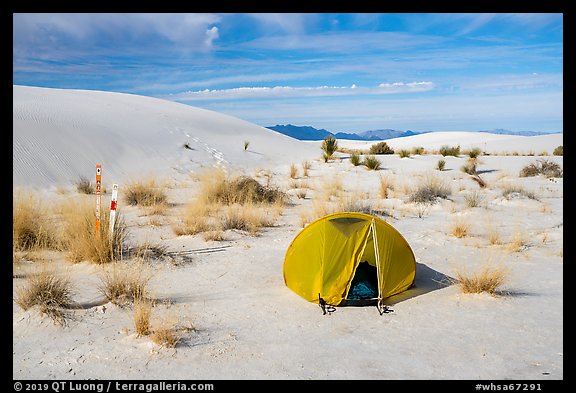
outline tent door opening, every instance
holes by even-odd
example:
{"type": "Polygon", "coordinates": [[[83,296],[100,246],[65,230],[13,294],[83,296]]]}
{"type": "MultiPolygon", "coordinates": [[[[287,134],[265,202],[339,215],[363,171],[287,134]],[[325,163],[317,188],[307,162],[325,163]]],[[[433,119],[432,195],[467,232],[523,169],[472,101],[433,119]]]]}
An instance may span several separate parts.
{"type": "Polygon", "coordinates": [[[366,260],[359,263],[349,289],[347,299],[350,300],[367,300],[371,299],[373,300],[378,298],[378,288],[377,267],[370,265],[366,260]]]}
{"type": "Polygon", "coordinates": [[[378,268],[379,258],[374,239],[374,226],[372,226],[368,236],[358,263],[354,273],[354,276],[350,284],[346,298],[345,303],[351,305],[361,305],[374,304],[379,298],[378,268]]]}

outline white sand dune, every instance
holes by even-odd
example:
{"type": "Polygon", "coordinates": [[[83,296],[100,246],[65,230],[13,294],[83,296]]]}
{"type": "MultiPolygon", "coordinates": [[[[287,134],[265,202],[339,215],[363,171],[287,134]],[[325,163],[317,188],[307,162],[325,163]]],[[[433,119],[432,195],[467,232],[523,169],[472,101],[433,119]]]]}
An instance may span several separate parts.
{"type": "MultiPolygon", "coordinates": [[[[411,149],[415,147],[423,147],[429,151],[436,151],[443,146],[455,147],[460,146],[462,152],[469,149],[478,148],[489,154],[533,154],[538,155],[544,153],[551,155],[556,147],[563,145],[563,133],[532,136],[505,135],[480,132],[447,131],[445,132],[433,132],[404,137],[389,139],[385,141],[392,149],[411,149]]],[[[379,141],[357,141],[340,139],[339,146],[352,149],[367,149],[379,141]]],[[[314,140],[313,145],[321,143],[314,140]]]]}
{"type": "Polygon", "coordinates": [[[281,134],[230,116],[169,101],[134,95],[97,91],[50,89],[34,87],[13,86],[13,184],[40,186],[72,183],[82,176],[92,178],[97,162],[103,166],[103,174],[111,183],[127,177],[139,177],[154,174],[188,173],[202,167],[217,166],[251,168],[279,163],[288,163],[319,155],[318,149],[281,134]],[[248,148],[244,150],[244,141],[250,142],[248,148]]]}
{"type": "MultiPolygon", "coordinates": [[[[121,186],[118,212],[127,224],[126,248],[154,244],[189,257],[185,260],[147,259],[142,274],[150,273],[149,291],[156,301],[151,318],[153,328],[167,320],[184,335],[176,348],[165,348],[136,333],[133,308],[108,302],[101,292],[103,273],[111,268],[86,261],[71,264],[65,252],[50,250],[25,254],[13,266],[13,299],[42,266],[70,279],[73,299],[78,304],[66,326],[58,326],[35,307],[25,310],[13,300],[13,380],[214,380],[214,391],[225,387],[216,380],[271,379],[469,380],[469,391],[482,381],[529,381],[538,390],[550,390],[549,381],[563,381],[563,178],[519,177],[520,169],[541,157],[492,155],[479,157],[478,172],[488,186],[483,188],[461,169],[468,157],[446,157],[443,171],[435,169],[442,155],[426,154],[400,158],[398,154],[378,156],[383,166],[378,172],[352,165],[345,154],[327,163],[322,161],[318,143],[304,143],[232,117],[176,103],[126,94],[13,86],[13,186],[37,186],[46,204],[93,199],[92,195],[79,194],[70,183],[80,176],[92,177],[95,163],[103,164],[104,183],[151,173],[174,180],[165,190],[170,206],[158,214],[124,202],[121,186]],[[416,255],[416,281],[408,291],[384,301],[394,311],[380,316],[376,307],[340,307],[325,316],[317,305],[301,298],[283,284],[283,263],[286,250],[303,227],[303,221],[342,201],[348,209],[368,209],[395,227],[405,238],[416,255]],[[201,234],[178,236],[172,226],[180,224],[188,202],[194,200],[202,183],[188,173],[216,165],[243,170],[261,181],[259,167],[268,171],[271,184],[286,192],[291,199],[272,226],[264,228],[255,236],[237,229],[224,230],[222,241],[206,240],[201,234]],[[497,295],[463,293],[454,280],[458,273],[471,274],[500,267],[507,273],[497,295]],[[430,204],[409,202],[412,191],[431,178],[447,187],[450,196],[430,204]],[[456,237],[452,232],[455,225],[467,227],[466,236],[456,237]],[[310,160],[309,174],[304,175],[300,164],[303,159],[310,160]],[[289,177],[291,163],[298,165],[297,179],[289,177]],[[56,182],[69,186],[51,190],[56,182]],[[505,196],[504,189],[520,190],[505,196]],[[244,141],[251,142],[244,152],[244,141]],[[186,142],[193,150],[182,148],[186,142]]],[[[562,143],[561,136],[523,137],[450,132],[390,140],[391,147],[421,146],[428,149],[455,144],[513,152],[551,150],[562,143]]],[[[60,209],[46,209],[53,221],[64,220],[60,209]]],[[[562,166],[563,156],[546,156],[550,160],[562,166]]]]}

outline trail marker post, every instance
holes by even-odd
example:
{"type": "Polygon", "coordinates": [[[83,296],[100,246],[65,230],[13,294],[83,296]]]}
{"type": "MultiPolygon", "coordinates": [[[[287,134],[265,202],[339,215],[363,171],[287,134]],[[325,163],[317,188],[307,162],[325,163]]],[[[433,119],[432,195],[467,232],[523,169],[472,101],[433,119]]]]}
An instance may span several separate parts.
{"type": "Polygon", "coordinates": [[[113,184],[113,186],[110,207],[110,217],[109,230],[111,238],[113,238],[114,233],[114,229],[116,214],[117,206],[118,188],[118,184],[113,184]]]}
{"type": "Polygon", "coordinates": [[[101,213],[100,215],[101,199],[101,182],[102,168],[100,164],[96,164],[96,184],[95,188],[96,200],[96,212],[95,210],[96,217],[95,228],[96,232],[96,236],[99,237],[100,235],[100,221],[101,213]]]}

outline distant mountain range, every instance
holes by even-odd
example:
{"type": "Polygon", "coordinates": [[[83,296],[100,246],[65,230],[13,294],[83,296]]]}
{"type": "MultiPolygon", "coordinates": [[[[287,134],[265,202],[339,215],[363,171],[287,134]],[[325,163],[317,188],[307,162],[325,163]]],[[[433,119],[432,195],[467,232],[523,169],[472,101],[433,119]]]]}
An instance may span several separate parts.
{"type": "MultiPolygon", "coordinates": [[[[331,135],[337,139],[358,140],[383,140],[409,136],[427,133],[433,131],[427,131],[417,132],[409,130],[405,131],[390,129],[372,130],[355,133],[333,133],[324,129],[318,129],[311,126],[299,126],[289,124],[283,125],[268,126],[267,128],[299,140],[322,140],[331,135]]],[[[511,131],[503,129],[493,129],[495,130],[478,131],[488,133],[512,135],[529,136],[542,135],[547,133],[534,131],[511,131]]]]}

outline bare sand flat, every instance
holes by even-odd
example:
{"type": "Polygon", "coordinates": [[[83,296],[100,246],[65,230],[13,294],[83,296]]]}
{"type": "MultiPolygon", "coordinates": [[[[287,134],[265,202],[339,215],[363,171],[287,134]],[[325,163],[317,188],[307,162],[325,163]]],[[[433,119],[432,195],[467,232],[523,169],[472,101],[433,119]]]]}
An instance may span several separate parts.
{"type": "MultiPolygon", "coordinates": [[[[445,144],[481,148],[490,155],[480,155],[476,171],[487,184],[484,188],[460,169],[469,159],[429,153],[402,158],[397,154],[378,156],[382,165],[379,171],[351,165],[348,154],[339,153],[327,163],[322,159],[319,143],[301,142],[235,118],[176,103],[144,97],[106,92],[48,89],[13,86],[13,190],[40,194],[47,205],[95,198],[77,192],[73,183],[82,175],[93,179],[95,163],[103,164],[103,185],[120,184],[119,211],[127,222],[127,245],[149,242],[163,245],[178,258],[146,259],[145,270],[150,273],[150,290],[159,304],[152,309],[152,321],[168,318],[184,333],[175,348],[167,348],[136,334],[132,307],[108,303],[99,290],[105,266],[85,261],[70,263],[62,251],[47,251],[14,264],[13,297],[41,263],[70,278],[77,307],[63,327],[34,308],[24,310],[13,301],[13,379],[238,379],[503,380],[563,380],[563,177],[519,176],[520,169],[541,158],[563,165],[563,156],[552,156],[553,149],[562,144],[561,134],[538,137],[515,137],[477,133],[432,133],[388,142],[394,148],[421,146],[431,151],[445,144]],[[417,268],[414,288],[386,300],[393,312],[380,315],[375,307],[338,307],[334,313],[323,315],[319,305],[305,301],[285,286],[282,273],[285,251],[304,225],[322,210],[337,206],[369,210],[396,228],[406,239],[416,255],[417,268]],[[284,191],[290,199],[272,225],[252,234],[234,228],[224,231],[223,241],[205,240],[202,234],[177,236],[172,227],[181,222],[187,204],[199,195],[202,174],[215,167],[224,168],[229,175],[246,175],[284,191]],[[169,206],[160,216],[126,203],[122,193],[127,182],[145,176],[153,176],[168,195],[169,206]],[[509,271],[498,294],[467,294],[452,280],[459,271],[473,272],[495,264],[509,271]],[[409,202],[410,191],[431,177],[439,179],[451,190],[449,196],[429,205],[409,202]],[[469,225],[465,237],[453,236],[453,226],[459,222],[469,225]],[[440,158],[446,160],[443,171],[435,169],[440,158]],[[510,185],[525,191],[505,194],[510,185]],[[302,161],[309,161],[308,175],[303,174],[302,161]],[[380,191],[383,179],[388,183],[386,196],[380,191]],[[298,169],[294,178],[289,177],[291,164],[298,169]]],[[[361,148],[357,142],[339,141],[342,147],[361,148]]],[[[110,193],[102,195],[103,207],[110,204],[110,193]]]]}

